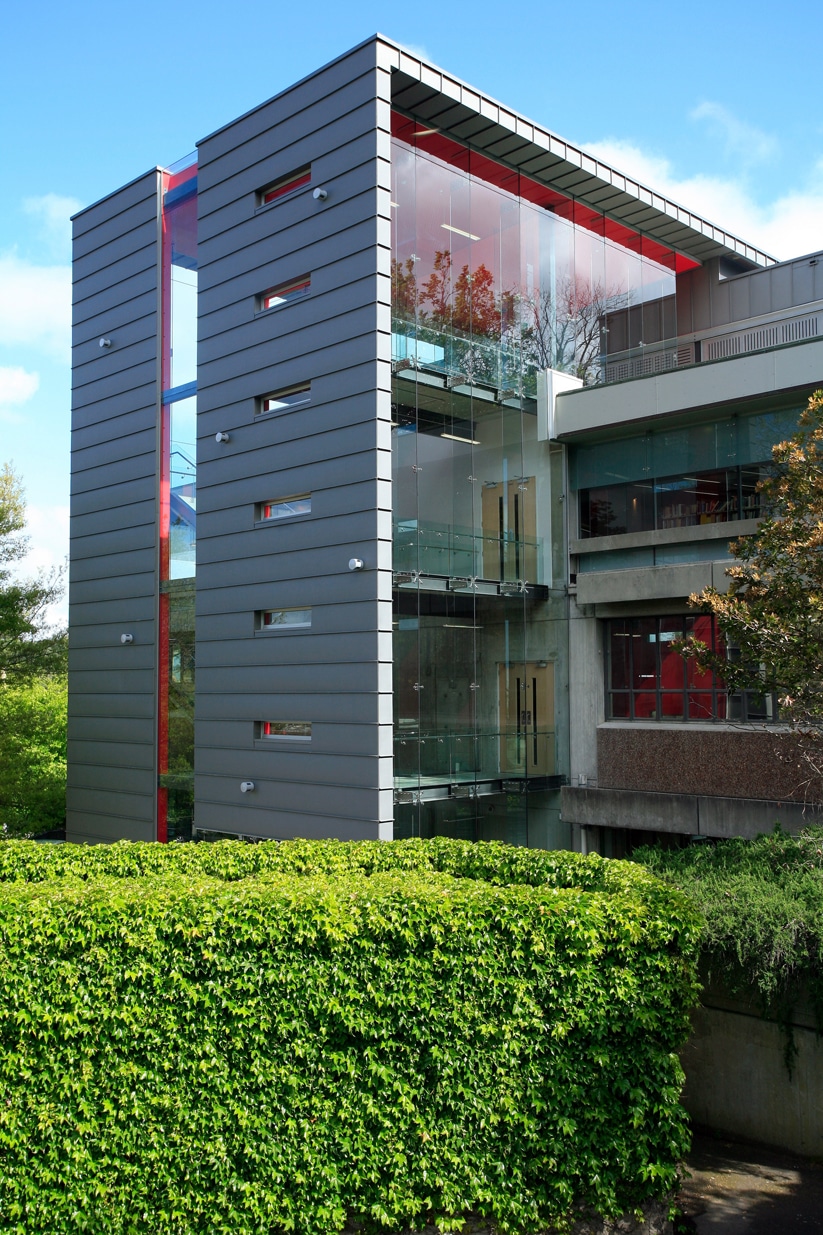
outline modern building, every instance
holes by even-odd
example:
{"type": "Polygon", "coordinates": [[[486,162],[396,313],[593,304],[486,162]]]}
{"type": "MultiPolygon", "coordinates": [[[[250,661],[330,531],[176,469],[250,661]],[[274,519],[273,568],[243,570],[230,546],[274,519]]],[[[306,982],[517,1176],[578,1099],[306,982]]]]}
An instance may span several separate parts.
{"type": "Polygon", "coordinates": [[[724,835],[781,816],[793,825],[803,810],[770,700],[728,697],[721,681],[696,677],[668,645],[689,626],[716,640],[709,619],[688,614],[687,593],[723,576],[729,538],[757,527],[759,477],[823,374],[823,268],[819,254],[782,264],[377,35],[199,143],[197,157],[141,176],[75,217],[75,240],[68,838],[87,841],[220,835],[376,837],[445,834],[622,853],[640,833],[724,835]]]}

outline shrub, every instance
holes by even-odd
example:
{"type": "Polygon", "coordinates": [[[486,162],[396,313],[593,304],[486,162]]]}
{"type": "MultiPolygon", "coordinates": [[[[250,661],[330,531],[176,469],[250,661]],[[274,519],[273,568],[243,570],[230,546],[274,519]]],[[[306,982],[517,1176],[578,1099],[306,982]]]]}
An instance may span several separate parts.
{"type": "Polygon", "coordinates": [[[797,1000],[807,990],[823,1032],[823,827],[810,827],[794,837],[777,828],[772,834],[670,850],[649,847],[635,851],[634,859],[687,893],[703,913],[705,922],[701,945],[701,966],[709,981],[721,985],[732,994],[752,998],[759,1003],[763,1014],[788,1024],[797,1000]]]}
{"type": "Polygon", "coordinates": [[[6,1100],[0,1108],[0,1230],[17,1231],[249,1235],[286,1229],[312,1235],[340,1230],[348,1219],[391,1230],[433,1215],[448,1228],[470,1209],[496,1218],[505,1229],[539,1229],[585,1206],[613,1215],[670,1189],[688,1136],[678,1098],[682,1076],[675,1052],[687,1033],[698,923],[686,898],[636,866],[601,859],[440,840],[371,844],[304,842],[91,848],[8,842],[0,847],[0,936],[6,962],[0,974],[0,1060],[6,1100]]]}

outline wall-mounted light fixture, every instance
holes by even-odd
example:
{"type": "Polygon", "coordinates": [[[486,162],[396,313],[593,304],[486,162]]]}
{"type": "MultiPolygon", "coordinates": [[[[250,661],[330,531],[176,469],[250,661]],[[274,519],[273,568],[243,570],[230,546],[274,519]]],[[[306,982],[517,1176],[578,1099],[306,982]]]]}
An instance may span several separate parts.
{"type": "Polygon", "coordinates": [[[215,434],[215,441],[218,443],[228,443],[230,440],[230,434],[224,431],[220,431],[215,434]]]}
{"type": "Polygon", "coordinates": [[[249,780],[245,780],[240,783],[240,791],[245,794],[254,791],[255,787],[255,783],[249,780]]]}
{"type": "Polygon", "coordinates": [[[362,571],[364,568],[364,560],[354,557],[348,561],[348,569],[353,572],[356,571],[362,571]]]}
{"type": "Polygon", "coordinates": [[[131,633],[121,633],[120,640],[121,644],[126,645],[134,643],[134,635],[131,633]]]}
{"type": "Polygon", "coordinates": [[[322,187],[316,187],[313,192],[313,198],[317,201],[325,201],[328,197],[328,191],[322,187]]]}
{"type": "Polygon", "coordinates": [[[99,340],[99,347],[102,349],[107,349],[112,346],[112,342],[110,338],[106,337],[101,337],[99,340]]]}

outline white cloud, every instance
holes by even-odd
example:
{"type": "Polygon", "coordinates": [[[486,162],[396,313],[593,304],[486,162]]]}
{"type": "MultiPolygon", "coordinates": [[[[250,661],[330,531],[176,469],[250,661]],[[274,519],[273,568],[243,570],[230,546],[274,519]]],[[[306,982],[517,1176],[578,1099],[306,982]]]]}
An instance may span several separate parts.
{"type": "Polygon", "coordinates": [[[30,373],[21,367],[6,367],[0,366],[0,405],[17,404],[23,403],[32,397],[39,387],[39,375],[35,373],[30,373]]]}
{"type": "Polygon", "coordinates": [[[598,158],[743,240],[783,260],[820,250],[823,246],[823,213],[820,206],[823,193],[823,159],[812,168],[807,186],[791,190],[764,204],[756,201],[743,178],[697,175],[683,178],[677,177],[669,159],[647,153],[631,143],[606,140],[587,144],[584,148],[598,158]]]}
{"type": "Polygon", "coordinates": [[[68,363],[70,356],[71,306],[71,268],[67,265],[35,265],[10,252],[0,257],[0,345],[15,346],[24,345],[42,350],[63,363],[68,363]]]}
{"type": "Polygon", "coordinates": [[[775,137],[741,120],[721,104],[706,100],[690,112],[690,119],[708,121],[710,128],[723,139],[727,155],[735,155],[744,166],[767,161],[777,153],[778,145],[775,137]]]}
{"type": "Polygon", "coordinates": [[[71,216],[81,208],[82,203],[72,197],[50,193],[37,197],[30,197],[23,200],[23,208],[26,213],[36,218],[40,225],[41,239],[48,247],[54,257],[63,260],[69,257],[71,241],[71,216]]]}

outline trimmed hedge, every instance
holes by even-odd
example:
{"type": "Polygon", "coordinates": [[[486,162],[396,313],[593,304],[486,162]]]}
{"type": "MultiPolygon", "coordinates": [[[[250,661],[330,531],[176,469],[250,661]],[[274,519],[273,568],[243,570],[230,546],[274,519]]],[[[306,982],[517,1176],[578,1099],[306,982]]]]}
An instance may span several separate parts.
{"type": "Polygon", "coordinates": [[[8,842],[0,846],[0,938],[5,962],[0,973],[0,1230],[8,1232],[255,1235],[282,1230],[324,1235],[352,1220],[392,1230],[433,1217],[448,1229],[470,1210],[495,1217],[505,1230],[537,1230],[588,1206],[610,1216],[667,1192],[688,1141],[676,1049],[685,1039],[696,990],[694,959],[700,924],[687,899],[637,866],[590,857],[439,840],[368,844],[325,842],[77,847],[8,842]]]}

